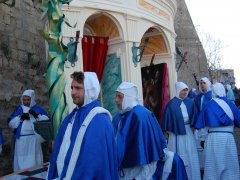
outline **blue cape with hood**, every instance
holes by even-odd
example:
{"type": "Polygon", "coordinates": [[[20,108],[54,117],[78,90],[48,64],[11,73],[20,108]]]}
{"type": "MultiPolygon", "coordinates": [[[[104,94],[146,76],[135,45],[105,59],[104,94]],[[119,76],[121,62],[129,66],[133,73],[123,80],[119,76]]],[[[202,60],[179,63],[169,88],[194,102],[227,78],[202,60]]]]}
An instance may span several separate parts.
{"type": "Polygon", "coordinates": [[[137,105],[130,110],[122,114],[118,113],[113,120],[114,127],[117,140],[118,162],[120,171],[123,168],[128,168],[137,166],[141,165],[145,165],[155,161],[161,160],[164,154],[163,149],[167,147],[165,138],[164,137],[156,118],[155,118],[154,114],[144,107],[140,105],[137,105]]]}
{"type": "MultiPolygon", "coordinates": [[[[21,106],[18,106],[15,110],[8,118],[8,123],[14,118],[18,116],[21,116],[23,114],[23,110],[21,106]]],[[[30,108],[30,109],[34,110],[37,114],[44,115],[48,116],[47,110],[46,112],[44,109],[37,105],[35,105],[30,108]]],[[[22,126],[22,122],[20,122],[20,123],[16,129],[14,129],[14,137],[17,139],[19,139],[21,131],[22,126]]]]}
{"type": "Polygon", "coordinates": [[[234,104],[229,100],[225,97],[217,97],[225,101],[229,106],[234,116],[234,121],[230,119],[230,118],[218,104],[213,100],[210,101],[207,105],[201,112],[197,120],[197,122],[195,126],[196,129],[204,128],[205,126],[208,127],[215,127],[228,126],[235,125],[236,127],[240,127],[240,112],[236,105],[234,104]]]}
{"type": "Polygon", "coordinates": [[[193,101],[189,98],[187,97],[183,100],[180,99],[176,97],[174,97],[174,98],[170,100],[165,109],[163,117],[162,126],[162,130],[171,132],[177,135],[185,135],[186,133],[185,124],[183,118],[182,112],[180,106],[182,102],[186,105],[187,110],[189,118],[190,124],[192,126],[194,126],[195,120],[195,109],[193,101]]]}
{"type": "MultiPolygon", "coordinates": [[[[113,127],[109,117],[107,114],[96,114],[93,118],[87,129],[83,139],[81,148],[80,153],[78,157],[77,163],[72,176],[71,179],[96,179],[103,180],[118,179],[116,146],[113,127]]],[[[49,180],[56,178],[63,179],[66,175],[72,152],[75,142],[77,135],[82,124],[89,112],[95,107],[100,106],[100,102],[96,100],[84,106],[79,108],[75,108],[63,121],[56,137],[53,152],[51,156],[48,177],[49,180]],[[56,161],[58,157],[59,152],[66,129],[69,123],[71,123],[72,118],[76,111],[77,112],[71,133],[70,140],[71,138],[71,143],[66,155],[64,162],[64,166],[61,174],[58,174],[56,161]]]]}

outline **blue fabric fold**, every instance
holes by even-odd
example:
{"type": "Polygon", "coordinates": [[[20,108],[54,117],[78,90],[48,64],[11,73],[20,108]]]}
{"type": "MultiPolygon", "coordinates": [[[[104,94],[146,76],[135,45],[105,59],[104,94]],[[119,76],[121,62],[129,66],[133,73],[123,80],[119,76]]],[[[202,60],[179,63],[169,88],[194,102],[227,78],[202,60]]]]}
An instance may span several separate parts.
{"type": "MultiPolygon", "coordinates": [[[[173,159],[171,172],[170,172],[168,177],[167,180],[188,180],[188,179],[185,167],[182,159],[175,153],[173,159]]],[[[163,170],[164,166],[164,161],[158,161],[157,166],[157,168],[153,177],[153,180],[158,180],[162,179],[163,170]]]]}
{"type": "Polygon", "coordinates": [[[206,127],[218,127],[235,125],[236,127],[240,127],[240,112],[236,105],[234,104],[229,100],[225,97],[218,97],[221,99],[225,101],[229,106],[233,113],[234,117],[234,121],[233,122],[230,118],[220,106],[213,100],[209,101],[209,102],[206,107],[204,107],[199,116],[196,123],[195,128],[198,129],[206,127]]]}
{"type": "Polygon", "coordinates": [[[174,97],[174,98],[170,100],[165,109],[163,117],[162,126],[162,130],[171,132],[177,135],[185,135],[186,133],[185,125],[182,113],[180,106],[182,102],[186,105],[187,110],[189,118],[190,124],[192,126],[194,126],[196,119],[195,107],[193,101],[189,98],[188,97],[183,100],[180,99],[176,97],[174,97]]]}
{"type": "Polygon", "coordinates": [[[2,145],[4,141],[3,139],[2,130],[0,128],[0,145],[2,145]]]}
{"type": "MultiPolygon", "coordinates": [[[[92,120],[88,127],[86,132],[84,136],[78,160],[71,179],[118,179],[117,164],[116,143],[115,143],[113,127],[110,120],[108,115],[104,114],[97,114],[92,120]]],[[[73,149],[76,139],[77,135],[82,124],[89,112],[95,107],[101,106],[100,105],[99,101],[94,101],[83,107],[75,108],[63,121],[56,137],[53,151],[51,157],[50,161],[50,165],[48,173],[48,179],[52,179],[57,178],[63,179],[66,175],[73,149]],[[66,155],[64,162],[63,170],[61,174],[58,174],[57,169],[57,165],[56,163],[61,145],[67,127],[69,123],[72,123],[72,118],[76,111],[76,114],[70,138],[71,138],[71,143],[66,155]]]]}
{"type": "Polygon", "coordinates": [[[194,100],[194,102],[196,107],[196,111],[197,117],[200,113],[201,109],[203,109],[212,98],[212,91],[209,91],[205,93],[201,93],[196,96],[194,100]],[[202,96],[204,96],[203,98],[202,105],[201,103],[202,96]]]}
{"type": "MultiPolygon", "coordinates": [[[[18,116],[21,116],[23,114],[23,110],[21,106],[18,106],[15,110],[8,118],[8,123],[13,119],[18,116]]],[[[44,115],[48,116],[48,115],[47,111],[46,111],[39,106],[38,105],[34,105],[34,106],[30,108],[35,111],[38,114],[44,115]]],[[[22,126],[22,122],[21,121],[17,128],[14,129],[14,137],[17,139],[21,138],[20,137],[21,130],[22,126]]]]}
{"type": "Polygon", "coordinates": [[[156,118],[155,118],[154,114],[142,106],[138,105],[131,110],[123,114],[118,113],[114,118],[113,122],[115,133],[117,139],[118,161],[119,171],[123,168],[127,168],[142,165],[148,164],[155,161],[161,160],[164,154],[163,149],[167,147],[165,138],[164,137],[156,118]]]}

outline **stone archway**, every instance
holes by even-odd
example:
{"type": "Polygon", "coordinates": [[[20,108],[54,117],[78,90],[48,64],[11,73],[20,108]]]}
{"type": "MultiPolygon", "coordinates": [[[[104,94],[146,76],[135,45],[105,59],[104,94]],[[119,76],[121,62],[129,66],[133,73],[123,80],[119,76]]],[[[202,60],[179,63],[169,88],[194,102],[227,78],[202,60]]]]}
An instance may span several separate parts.
{"type": "Polygon", "coordinates": [[[161,57],[169,54],[167,45],[165,41],[163,32],[155,28],[151,27],[144,34],[141,40],[140,47],[145,46],[143,54],[141,63],[141,67],[143,94],[143,102],[144,106],[153,112],[157,118],[160,124],[161,124],[162,117],[163,111],[166,105],[170,98],[169,86],[168,71],[166,60],[164,62],[161,57]]]}
{"type": "Polygon", "coordinates": [[[100,98],[102,103],[104,107],[110,111],[113,116],[117,111],[117,108],[115,104],[115,91],[118,86],[121,82],[122,81],[121,76],[121,68],[120,57],[117,56],[117,50],[120,46],[119,42],[118,40],[122,39],[121,30],[120,26],[119,26],[117,21],[110,15],[106,13],[100,12],[92,15],[87,19],[84,25],[84,34],[82,35],[87,35],[105,37],[109,37],[108,45],[109,47],[102,80],[101,85],[101,96],[100,98]]]}

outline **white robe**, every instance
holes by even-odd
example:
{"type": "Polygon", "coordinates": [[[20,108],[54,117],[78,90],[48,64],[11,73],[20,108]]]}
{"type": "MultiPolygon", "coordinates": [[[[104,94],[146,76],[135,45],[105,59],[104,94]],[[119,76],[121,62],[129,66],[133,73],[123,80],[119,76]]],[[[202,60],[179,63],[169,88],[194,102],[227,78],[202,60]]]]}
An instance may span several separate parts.
{"type": "Polygon", "coordinates": [[[188,177],[189,180],[199,180],[201,179],[200,174],[200,167],[197,150],[196,143],[193,133],[189,124],[189,119],[187,111],[187,109],[184,103],[182,103],[180,107],[181,108],[185,124],[186,131],[186,135],[177,135],[177,137],[174,133],[170,132],[168,132],[169,134],[168,147],[169,150],[174,152],[178,154],[181,158],[183,160],[188,177]]]}
{"type": "MultiPolygon", "coordinates": [[[[25,169],[30,168],[37,165],[41,165],[43,162],[43,156],[41,146],[42,140],[39,136],[39,135],[35,133],[34,128],[33,122],[37,121],[36,120],[31,114],[30,116],[30,120],[27,120],[23,121],[19,139],[16,139],[15,144],[14,158],[13,167],[14,172],[25,169]]],[[[20,116],[16,116],[16,117],[12,119],[9,123],[10,128],[17,128],[20,123],[20,116]]],[[[39,115],[39,116],[37,120],[39,121],[48,120],[48,117],[44,115],[39,115]]],[[[24,106],[22,106],[24,112],[28,112],[28,107],[24,106]]]]}

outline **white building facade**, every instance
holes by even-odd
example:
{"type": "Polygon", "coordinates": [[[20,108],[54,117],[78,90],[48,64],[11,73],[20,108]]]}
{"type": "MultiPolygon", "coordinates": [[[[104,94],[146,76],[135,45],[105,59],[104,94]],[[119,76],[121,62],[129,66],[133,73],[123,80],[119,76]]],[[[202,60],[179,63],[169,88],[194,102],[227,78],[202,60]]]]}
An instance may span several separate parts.
{"type": "MultiPolygon", "coordinates": [[[[64,6],[63,9],[64,13],[71,24],[76,24],[76,28],[71,28],[64,24],[63,27],[63,40],[66,45],[69,41],[69,38],[76,36],[76,31],[80,31],[80,42],[84,35],[88,35],[104,37],[109,37],[107,56],[114,54],[115,58],[119,60],[119,67],[120,80],[132,82],[138,85],[139,93],[139,100],[143,99],[142,84],[143,84],[142,79],[141,68],[144,67],[150,66],[152,57],[154,54],[154,64],[166,63],[168,70],[170,95],[172,98],[175,94],[175,90],[174,85],[177,79],[177,74],[175,68],[175,41],[176,35],[174,31],[174,18],[177,8],[176,0],[93,0],[73,0],[68,6],[64,6]],[[133,46],[143,46],[146,39],[146,37],[148,42],[140,62],[133,62],[133,54],[132,50],[133,46]]],[[[78,59],[75,66],[73,67],[67,65],[65,69],[66,77],[70,77],[70,75],[73,71],[82,71],[83,69],[82,50],[81,43],[78,43],[77,53],[78,59]]],[[[67,80],[66,94],[70,98],[70,85],[71,79],[67,80]]],[[[69,98],[68,102],[70,110],[74,107],[69,98]]],[[[115,63],[113,63],[110,69],[112,69],[115,63]]]]}

